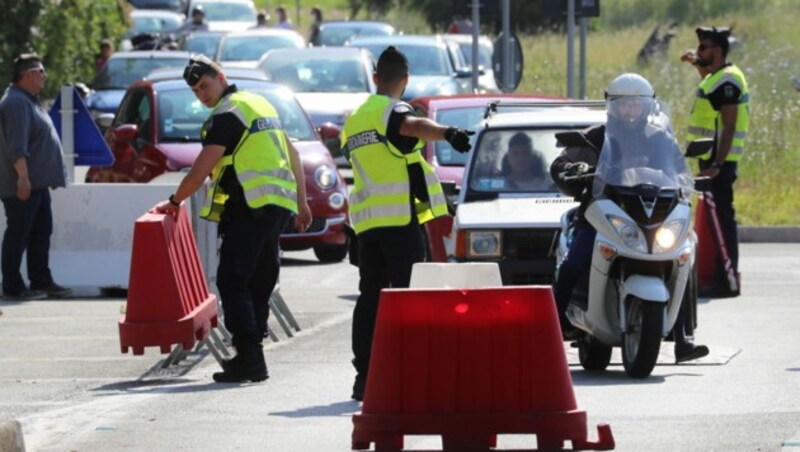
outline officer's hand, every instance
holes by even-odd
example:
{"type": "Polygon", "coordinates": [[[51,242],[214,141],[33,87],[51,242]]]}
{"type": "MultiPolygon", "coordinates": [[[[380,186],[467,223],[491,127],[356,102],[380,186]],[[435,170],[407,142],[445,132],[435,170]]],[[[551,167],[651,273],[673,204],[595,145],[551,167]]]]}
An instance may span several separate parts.
{"type": "Polygon", "coordinates": [[[454,127],[450,127],[445,131],[444,136],[445,140],[457,151],[461,153],[467,153],[471,148],[469,136],[476,134],[474,131],[467,130],[454,127]]]}
{"type": "Polygon", "coordinates": [[[312,219],[312,215],[311,210],[306,201],[302,203],[298,203],[298,212],[294,218],[295,227],[298,232],[303,232],[307,230],[311,223],[312,219]]]}

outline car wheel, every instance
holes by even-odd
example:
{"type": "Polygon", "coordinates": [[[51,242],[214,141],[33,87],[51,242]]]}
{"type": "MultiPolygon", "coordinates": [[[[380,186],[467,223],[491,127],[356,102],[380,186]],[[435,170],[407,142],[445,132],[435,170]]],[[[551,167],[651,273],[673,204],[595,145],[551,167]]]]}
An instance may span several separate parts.
{"type": "Polygon", "coordinates": [[[347,256],[348,250],[348,244],[346,243],[342,245],[323,245],[315,246],[313,249],[315,255],[320,262],[340,262],[347,256]]]}

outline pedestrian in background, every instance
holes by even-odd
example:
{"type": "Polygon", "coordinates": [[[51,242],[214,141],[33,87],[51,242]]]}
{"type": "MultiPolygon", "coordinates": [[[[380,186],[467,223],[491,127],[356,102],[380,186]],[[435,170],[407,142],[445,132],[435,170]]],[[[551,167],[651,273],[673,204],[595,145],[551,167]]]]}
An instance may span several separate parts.
{"type": "Polygon", "coordinates": [[[261,29],[269,27],[269,21],[270,17],[269,14],[264,11],[260,11],[257,15],[257,20],[256,24],[250,27],[249,29],[261,29]]]}
{"type": "Polygon", "coordinates": [[[467,16],[463,14],[455,14],[453,21],[448,27],[447,32],[449,34],[473,34],[473,24],[471,20],[467,16]]]}
{"type": "Polygon", "coordinates": [[[319,39],[320,27],[323,21],[323,17],[321,9],[318,7],[313,7],[311,10],[312,23],[310,26],[310,30],[309,34],[308,41],[312,46],[320,46],[319,39]]]}
{"type": "Polygon", "coordinates": [[[197,5],[192,8],[191,15],[177,31],[178,35],[186,35],[200,31],[209,31],[208,23],[205,19],[205,12],[202,5],[197,5]]]}
{"type": "Polygon", "coordinates": [[[114,47],[113,42],[109,39],[104,39],[100,42],[99,49],[99,53],[96,58],[95,63],[95,68],[98,73],[102,68],[103,68],[114,51],[114,47]]]}
{"type": "Polygon", "coordinates": [[[299,155],[283,128],[275,108],[262,96],[239,90],[228,82],[220,66],[203,55],[196,55],[190,60],[184,71],[183,77],[198,99],[213,111],[201,128],[202,150],[186,176],[182,179],[175,193],[156,207],[159,212],[173,212],[201,186],[210,173],[212,181],[205,204],[200,210],[200,218],[219,222],[219,233],[222,238],[217,273],[217,283],[224,311],[225,325],[230,332],[237,355],[223,364],[223,371],[212,375],[216,382],[262,381],[269,377],[261,345],[267,326],[269,298],[278,280],[280,268],[279,236],[293,213],[296,229],[301,232],[306,230],[311,220],[311,212],[306,200],[304,177],[299,155]]]}
{"type": "Polygon", "coordinates": [[[2,245],[2,260],[3,290],[5,298],[13,300],[31,300],[52,297],[63,297],[71,294],[71,290],[55,283],[49,267],[50,240],[53,230],[50,189],[66,186],[66,174],[63,158],[63,152],[58,134],[46,109],[42,106],[38,96],[45,86],[47,74],[39,56],[34,53],[27,53],[14,58],[12,81],[0,100],[0,195],[5,209],[6,227],[2,245]],[[26,252],[28,277],[30,281],[30,288],[26,287],[20,272],[22,258],[26,252]]]}
{"type": "Polygon", "coordinates": [[[426,118],[416,117],[412,106],[399,100],[409,81],[409,62],[396,47],[389,47],[379,56],[376,72],[373,77],[378,89],[345,122],[342,133],[343,153],[352,165],[355,184],[350,195],[350,220],[357,237],[360,294],[354,309],[352,331],[353,364],[357,372],[353,388],[352,399],[363,400],[380,292],[384,288],[404,288],[409,286],[413,263],[425,260],[424,242],[420,224],[448,213],[442,188],[432,168],[425,160],[421,152],[425,141],[446,140],[459,152],[467,152],[471,147],[469,136],[475,132],[441,125],[426,118]]]}
{"type": "Polygon", "coordinates": [[[282,6],[278,6],[275,11],[276,12],[277,20],[275,27],[279,28],[292,30],[294,27],[291,21],[288,17],[285,8],[282,6]]]}
{"type": "MultiPolygon", "coordinates": [[[[699,157],[700,176],[712,177],[712,191],[720,225],[738,287],[739,276],[738,269],[738,235],[735,214],[733,185],[737,178],[737,166],[742,157],[744,141],[747,135],[749,110],[749,90],[742,70],[728,61],[730,28],[698,27],[696,32],[699,43],[696,51],[688,50],[681,57],[681,61],[693,64],[702,79],[696,91],[696,96],[689,120],[688,141],[700,138],[714,138],[714,145],[710,153],[699,157]]],[[[724,262],[719,267],[716,286],[705,289],[701,295],[712,296],[739,296],[739,290],[732,291],[725,281],[724,262]]]]}

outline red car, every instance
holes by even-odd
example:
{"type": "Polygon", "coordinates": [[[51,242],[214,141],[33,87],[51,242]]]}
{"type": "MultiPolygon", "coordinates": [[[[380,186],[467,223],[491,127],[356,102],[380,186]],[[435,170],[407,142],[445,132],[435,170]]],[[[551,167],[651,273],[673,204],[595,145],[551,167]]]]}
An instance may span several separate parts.
{"type": "MultiPolygon", "coordinates": [[[[559,98],[537,95],[515,94],[461,94],[463,95],[421,97],[410,101],[418,115],[427,117],[441,124],[477,131],[483,128],[484,116],[488,104],[493,101],[508,102],[529,102],[563,100],[559,98]]],[[[425,158],[433,166],[440,181],[451,182],[460,187],[468,155],[457,152],[445,141],[427,142],[424,152],[425,158]]],[[[452,228],[452,217],[448,216],[425,223],[425,231],[428,248],[428,261],[447,262],[447,256],[445,251],[443,237],[450,235],[452,228]]],[[[472,145],[475,144],[473,135],[472,145]]]]}
{"type": "MultiPolygon", "coordinates": [[[[147,79],[133,83],[128,89],[113,121],[105,136],[115,157],[113,167],[91,167],[87,173],[86,182],[150,182],[157,178],[175,181],[175,176],[169,174],[191,166],[200,151],[200,128],[210,112],[188,88],[177,70],[167,70],[151,74],[147,79]]],[[[244,71],[225,71],[230,81],[242,89],[263,95],[274,105],[294,146],[298,149],[303,166],[308,200],[313,216],[312,224],[306,232],[298,233],[292,229],[292,221],[281,237],[282,250],[301,250],[311,248],[319,260],[325,262],[341,261],[347,254],[348,240],[343,228],[348,221],[347,187],[336,168],[328,150],[321,141],[319,133],[328,138],[337,136],[340,131],[337,127],[327,126],[318,133],[291,91],[283,87],[249,75],[236,78],[236,74],[244,71]]]]}

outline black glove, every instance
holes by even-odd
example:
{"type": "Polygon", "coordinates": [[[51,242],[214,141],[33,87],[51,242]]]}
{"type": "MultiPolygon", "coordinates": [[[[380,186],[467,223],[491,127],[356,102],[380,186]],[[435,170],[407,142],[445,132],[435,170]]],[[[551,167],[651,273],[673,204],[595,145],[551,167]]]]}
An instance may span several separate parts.
{"type": "Polygon", "coordinates": [[[474,135],[474,131],[467,130],[454,127],[450,127],[445,131],[444,136],[445,140],[457,151],[461,153],[467,153],[471,148],[469,136],[474,135]]]}
{"type": "Polygon", "coordinates": [[[564,165],[564,169],[566,173],[570,175],[577,176],[588,173],[591,169],[590,165],[584,162],[574,162],[572,163],[568,163],[564,165]]]}

